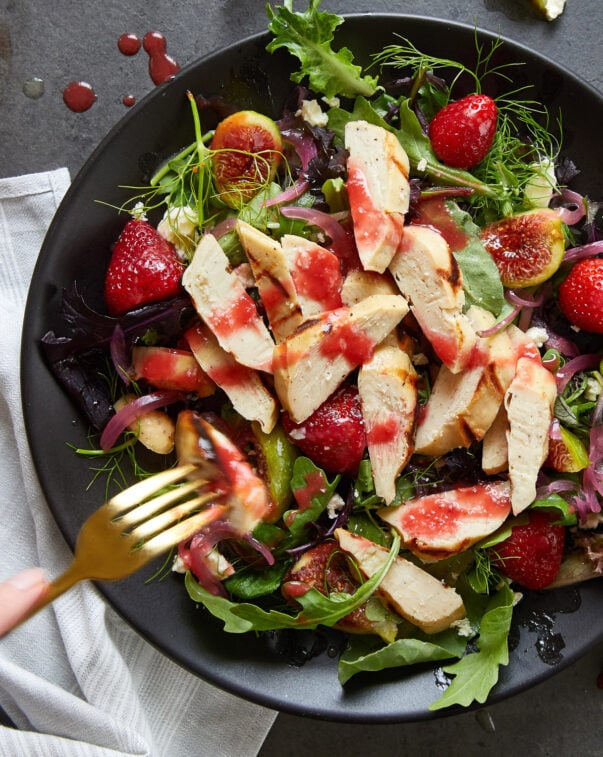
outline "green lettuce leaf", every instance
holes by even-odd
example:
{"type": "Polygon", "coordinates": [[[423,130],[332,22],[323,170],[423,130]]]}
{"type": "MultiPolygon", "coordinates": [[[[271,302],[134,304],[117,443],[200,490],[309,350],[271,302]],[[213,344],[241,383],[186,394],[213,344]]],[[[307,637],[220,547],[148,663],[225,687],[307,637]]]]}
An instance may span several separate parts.
{"type": "Polygon", "coordinates": [[[466,655],[457,662],[443,668],[444,672],[454,677],[444,694],[428,707],[432,711],[438,710],[455,705],[468,706],[475,701],[483,704],[499,678],[499,666],[508,664],[508,636],[511,624],[514,594],[508,585],[504,584],[500,590],[490,598],[480,622],[479,636],[477,642],[478,651],[466,655]]]}
{"type": "Polygon", "coordinates": [[[377,90],[377,77],[363,76],[361,67],[353,64],[353,53],[345,46],[336,51],[332,50],[333,35],[336,28],[345,20],[340,16],[319,10],[321,0],[310,0],[307,10],[303,13],[293,12],[290,7],[291,3],[273,8],[268,4],[266,9],[269,20],[268,27],[275,37],[265,48],[271,53],[282,47],[298,58],[301,64],[300,70],[291,76],[292,80],[298,83],[307,75],[311,89],[330,98],[337,96],[352,97],[359,95],[370,96],[377,90]]]}
{"type": "MultiPolygon", "coordinates": [[[[310,486],[313,493],[309,503],[304,502],[301,506],[286,511],[283,516],[283,520],[293,538],[298,540],[307,538],[306,527],[309,523],[316,521],[320,515],[326,508],[329,502],[335,493],[341,476],[336,476],[333,481],[329,482],[324,471],[318,467],[308,458],[301,456],[294,461],[291,479],[291,488],[296,498],[310,486]],[[320,481],[320,487],[316,484],[320,481]]],[[[287,548],[292,547],[288,541],[287,548]]]]}

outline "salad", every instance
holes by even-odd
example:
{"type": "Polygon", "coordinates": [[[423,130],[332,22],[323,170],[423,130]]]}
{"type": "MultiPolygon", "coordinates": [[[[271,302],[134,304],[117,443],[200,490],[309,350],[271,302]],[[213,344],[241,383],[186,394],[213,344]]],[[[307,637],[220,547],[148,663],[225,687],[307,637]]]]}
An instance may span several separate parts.
{"type": "Polygon", "coordinates": [[[268,8],[271,53],[285,47],[298,61],[288,101],[279,120],[188,92],[195,140],[163,164],[120,210],[126,217],[104,276],[104,313],[89,308],[75,283],[62,299],[68,336],[47,333],[42,340],[48,362],[89,421],[98,443],[88,453],[113,475],[126,458],[140,477],[163,465],[194,461],[202,471],[208,523],[170,559],[192,598],[234,634],[329,626],[348,634],[338,671],[342,685],[357,673],[443,660],[451,684],[430,709],[484,702],[508,659],[508,636],[514,607],[524,593],[599,578],[603,570],[601,516],[603,436],[603,265],[599,204],[568,189],[577,168],[560,157],[560,130],[543,107],[512,87],[512,72],[496,64],[497,42],[477,50],[476,69],[425,54],[401,37],[375,55],[369,71],[355,64],[352,51],[334,48],[334,32],[343,21],[312,0],[304,13],[293,12],[290,3],[268,8]],[[506,96],[489,97],[484,83],[494,77],[510,84],[506,96]],[[155,457],[148,471],[140,462],[155,457]]]}

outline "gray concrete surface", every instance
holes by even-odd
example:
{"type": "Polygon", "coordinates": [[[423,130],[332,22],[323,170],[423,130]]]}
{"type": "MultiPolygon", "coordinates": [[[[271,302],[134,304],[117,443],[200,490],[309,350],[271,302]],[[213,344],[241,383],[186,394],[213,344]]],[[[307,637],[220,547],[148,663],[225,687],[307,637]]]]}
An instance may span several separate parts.
{"type": "MultiPolygon", "coordinates": [[[[9,176],[67,165],[73,176],[106,133],[127,112],[121,97],[131,94],[139,101],[152,87],[144,53],[129,59],[117,52],[116,40],[123,32],[143,33],[157,29],[166,35],[169,53],[182,65],[213,50],[265,28],[264,0],[204,0],[175,3],[162,0],[131,1],[113,0],[1,0],[0,9],[0,176],[9,176]],[[88,112],[74,115],[62,102],[62,89],[71,80],[88,80],[99,98],[88,112]],[[45,91],[37,100],[25,95],[24,87],[41,88],[45,91]]],[[[314,755],[370,756],[375,755],[503,755],[514,754],[596,757],[603,754],[603,693],[595,684],[603,663],[603,646],[599,646],[573,665],[547,681],[515,697],[475,713],[404,725],[341,725],[280,714],[260,753],[262,757],[314,755]]],[[[603,62],[600,50],[603,9],[602,0],[568,0],[564,15],[553,24],[540,20],[525,0],[323,0],[323,7],[333,12],[403,12],[462,21],[499,32],[551,57],[603,91],[603,62]]]]}

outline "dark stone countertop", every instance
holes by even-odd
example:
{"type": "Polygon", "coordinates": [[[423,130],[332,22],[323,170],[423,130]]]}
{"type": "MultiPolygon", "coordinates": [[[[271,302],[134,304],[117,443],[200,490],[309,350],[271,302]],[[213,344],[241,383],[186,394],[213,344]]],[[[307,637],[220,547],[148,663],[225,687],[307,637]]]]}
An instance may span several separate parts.
{"type": "MultiPolygon", "coordinates": [[[[148,31],[158,30],[167,37],[168,52],[182,65],[266,27],[265,0],[205,0],[199,3],[173,3],[162,0],[137,4],[113,0],[100,2],[64,0],[0,0],[0,176],[9,176],[67,166],[73,177],[102,138],[126,112],[122,97],[132,94],[138,101],[153,88],[143,51],[129,59],[116,49],[120,34],[131,31],[141,37],[148,31]],[[89,81],[99,98],[86,113],[74,114],[62,102],[63,87],[71,80],[89,81]],[[45,90],[37,100],[25,95],[24,87],[39,88],[45,90]]],[[[356,756],[412,754],[416,757],[435,755],[507,755],[516,752],[545,755],[600,755],[603,734],[602,693],[595,685],[603,660],[601,645],[572,666],[530,690],[481,711],[427,722],[402,725],[348,725],[311,721],[289,715],[280,715],[262,750],[262,757],[342,754],[356,756]]],[[[573,71],[594,87],[603,91],[603,60],[600,53],[603,6],[600,0],[568,0],[564,14],[551,24],[541,19],[525,0],[323,0],[323,8],[335,13],[394,12],[445,18],[490,29],[534,49],[573,71]]]]}

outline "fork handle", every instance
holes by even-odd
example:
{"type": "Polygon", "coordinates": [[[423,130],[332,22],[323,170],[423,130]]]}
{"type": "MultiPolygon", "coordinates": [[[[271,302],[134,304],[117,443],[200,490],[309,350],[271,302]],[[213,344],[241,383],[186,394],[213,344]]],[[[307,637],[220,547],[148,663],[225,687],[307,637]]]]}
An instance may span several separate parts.
{"type": "Polygon", "coordinates": [[[50,604],[57,598],[67,591],[80,581],[86,578],[73,562],[64,572],[51,582],[36,604],[29,610],[13,628],[13,630],[38,613],[42,609],[50,604]]]}

